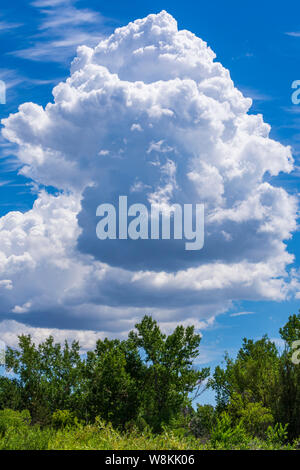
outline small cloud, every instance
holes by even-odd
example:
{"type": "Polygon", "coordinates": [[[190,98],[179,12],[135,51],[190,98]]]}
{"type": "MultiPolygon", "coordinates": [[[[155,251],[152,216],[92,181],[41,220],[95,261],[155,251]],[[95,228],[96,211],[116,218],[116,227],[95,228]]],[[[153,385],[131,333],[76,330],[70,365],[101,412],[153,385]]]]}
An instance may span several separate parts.
{"type": "Polygon", "coordinates": [[[109,150],[102,150],[98,152],[98,155],[101,156],[105,156],[109,155],[110,151],[109,153],[109,150]]]}
{"type": "Polygon", "coordinates": [[[232,241],[233,238],[231,234],[223,230],[222,229],[221,233],[226,241],[232,241]]]}
{"type": "Polygon", "coordinates": [[[11,181],[9,180],[2,180],[4,181],[0,181],[0,187],[1,187],[5,186],[10,185],[11,181]]]}
{"type": "Polygon", "coordinates": [[[151,153],[152,151],[156,152],[165,153],[173,151],[173,148],[169,146],[164,143],[164,140],[161,140],[157,142],[151,142],[149,147],[147,151],[147,154],[151,153]]]}
{"type": "Polygon", "coordinates": [[[300,37],[300,32],[286,32],[285,34],[291,37],[300,37]]]}
{"type": "Polygon", "coordinates": [[[27,313],[31,307],[31,302],[28,302],[23,305],[24,306],[20,306],[16,305],[12,310],[12,313],[20,314],[27,313]]]}
{"type": "Polygon", "coordinates": [[[130,192],[133,193],[137,192],[141,192],[146,189],[151,189],[151,186],[147,185],[142,182],[138,180],[136,180],[134,184],[130,187],[130,192]]]}
{"type": "Polygon", "coordinates": [[[5,288],[3,289],[11,290],[13,288],[12,281],[10,280],[1,280],[0,283],[0,288],[5,288]]]}
{"type": "Polygon", "coordinates": [[[134,130],[141,132],[143,130],[140,124],[133,124],[131,127],[131,131],[135,131],[134,130]]]}
{"type": "Polygon", "coordinates": [[[282,106],[283,111],[293,114],[300,114],[300,106],[294,105],[293,106],[283,107],[282,106]]]}
{"type": "Polygon", "coordinates": [[[273,99],[273,97],[264,93],[263,93],[258,90],[253,89],[248,87],[242,87],[241,85],[240,89],[244,95],[245,96],[251,98],[252,100],[259,101],[269,101],[273,99]]]}
{"type": "Polygon", "coordinates": [[[230,317],[236,317],[240,316],[251,315],[255,314],[255,312],[247,311],[240,311],[242,312],[238,312],[230,314],[230,317]]]}
{"type": "Polygon", "coordinates": [[[4,21],[0,21],[0,34],[4,32],[9,32],[7,31],[13,30],[23,25],[20,23],[12,23],[4,21]]]}

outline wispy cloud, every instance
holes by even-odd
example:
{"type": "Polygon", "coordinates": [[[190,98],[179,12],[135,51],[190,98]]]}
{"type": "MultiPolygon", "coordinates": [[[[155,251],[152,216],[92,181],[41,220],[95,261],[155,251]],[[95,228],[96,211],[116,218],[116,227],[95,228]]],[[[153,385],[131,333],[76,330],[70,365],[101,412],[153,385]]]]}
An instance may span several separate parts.
{"type": "Polygon", "coordinates": [[[38,32],[30,38],[30,43],[28,47],[13,52],[12,54],[21,58],[38,61],[48,61],[63,62],[73,56],[77,46],[82,44],[89,45],[94,45],[101,40],[103,36],[98,32],[103,30],[104,19],[100,13],[90,9],[77,8],[71,0],[37,0],[31,3],[31,6],[39,10],[41,16],[41,20],[38,26],[38,32]]]}
{"type": "Polygon", "coordinates": [[[282,107],[283,111],[293,114],[300,114],[300,106],[294,105],[293,105],[286,107],[282,107]]]}
{"type": "Polygon", "coordinates": [[[250,97],[252,100],[259,101],[269,101],[273,99],[272,96],[269,95],[261,92],[257,90],[247,87],[239,86],[240,89],[246,97],[250,97]]]}
{"type": "Polygon", "coordinates": [[[7,91],[8,90],[14,87],[18,86],[22,83],[24,79],[20,76],[16,70],[4,68],[0,68],[0,80],[4,81],[6,86],[7,91]]]}
{"type": "Polygon", "coordinates": [[[11,30],[13,30],[23,25],[20,23],[14,23],[8,22],[4,20],[1,20],[0,23],[0,34],[5,32],[5,33],[11,30]]]}
{"type": "Polygon", "coordinates": [[[5,186],[10,185],[11,181],[12,180],[4,180],[0,181],[0,187],[1,187],[5,186]]]}
{"type": "Polygon", "coordinates": [[[22,26],[23,26],[23,24],[18,22],[14,22],[7,20],[6,16],[1,11],[0,13],[0,34],[9,33],[7,32],[13,31],[18,28],[22,26]]]}
{"type": "Polygon", "coordinates": [[[59,78],[43,80],[42,79],[27,77],[20,74],[19,71],[12,69],[5,69],[0,68],[0,80],[4,81],[6,86],[6,90],[9,91],[9,95],[10,101],[16,99],[20,90],[26,88],[30,88],[38,86],[49,85],[56,85],[60,80],[59,78]]]}
{"type": "Polygon", "coordinates": [[[240,316],[251,315],[255,314],[255,312],[247,311],[240,311],[242,312],[238,312],[230,314],[230,317],[236,317],[240,316]]]}
{"type": "Polygon", "coordinates": [[[285,34],[292,37],[300,37],[300,31],[298,32],[286,32],[285,34]]]}

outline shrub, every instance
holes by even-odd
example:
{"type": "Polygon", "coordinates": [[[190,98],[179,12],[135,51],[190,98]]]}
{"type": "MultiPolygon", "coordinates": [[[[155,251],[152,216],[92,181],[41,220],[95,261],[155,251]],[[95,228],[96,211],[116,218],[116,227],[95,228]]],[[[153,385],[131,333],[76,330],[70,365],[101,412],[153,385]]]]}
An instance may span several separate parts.
{"type": "Polygon", "coordinates": [[[243,394],[233,393],[228,406],[227,410],[233,422],[237,423],[241,421],[247,433],[254,437],[264,438],[268,427],[274,423],[274,419],[270,409],[264,407],[261,402],[252,402],[252,396],[250,392],[243,394]]]}
{"type": "Polygon", "coordinates": [[[212,431],[211,435],[210,444],[213,448],[218,449],[230,449],[237,448],[242,449],[246,448],[250,440],[247,434],[242,422],[240,422],[236,425],[233,425],[231,418],[227,412],[223,412],[220,416],[216,421],[216,425],[212,431]]]}
{"type": "Polygon", "coordinates": [[[287,427],[288,429],[288,424],[283,425],[280,423],[276,423],[274,427],[270,426],[268,427],[267,432],[267,443],[272,446],[279,447],[281,447],[287,440],[288,434],[287,427]]]}
{"type": "Polygon", "coordinates": [[[71,411],[67,410],[58,410],[53,413],[52,418],[52,424],[55,429],[65,428],[66,427],[70,427],[78,424],[78,421],[76,417],[71,411]]]}
{"type": "Polygon", "coordinates": [[[211,433],[212,428],[216,421],[216,414],[213,406],[209,405],[199,405],[198,403],[196,415],[192,419],[190,423],[190,427],[191,431],[195,437],[199,438],[204,437],[208,437],[211,433]]]}
{"type": "Polygon", "coordinates": [[[36,425],[34,426],[29,426],[21,428],[9,428],[6,433],[4,437],[0,441],[0,450],[48,450],[49,446],[49,442],[54,434],[54,431],[50,429],[41,429],[36,425]]]}
{"type": "Polygon", "coordinates": [[[253,436],[261,437],[261,438],[265,437],[268,427],[272,425],[274,421],[274,419],[270,410],[262,405],[262,403],[248,403],[245,408],[246,409],[241,410],[241,419],[245,428],[247,432],[253,436]]]}
{"type": "Polygon", "coordinates": [[[10,409],[5,409],[0,411],[0,435],[3,436],[7,433],[9,429],[23,429],[28,427],[31,421],[30,414],[28,410],[19,411],[15,411],[10,409]]]}

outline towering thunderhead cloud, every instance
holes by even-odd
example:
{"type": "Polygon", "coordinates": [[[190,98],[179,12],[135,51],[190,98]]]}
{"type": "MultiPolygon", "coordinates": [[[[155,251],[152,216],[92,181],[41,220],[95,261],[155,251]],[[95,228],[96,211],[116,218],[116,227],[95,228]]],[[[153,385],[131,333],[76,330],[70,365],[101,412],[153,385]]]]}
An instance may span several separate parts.
{"type": "Polygon", "coordinates": [[[63,192],[56,197],[41,193],[32,210],[25,214],[10,213],[1,219],[1,280],[3,293],[2,314],[22,314],[27,323],[34,325],[80,328],[100,328],[106,331],[127,329],[140,313],[160,311],[163,322],[212,317],[236,299],[284,299],[289,289],[285,268],[294,259],[286,250],[285,242],[296,227],[297,200],[281,188],[272,184],[272,177],[294,168],[290,149],[269,138],[270,126],[264,123],[262,116],[250,114],[251,100],[236,89],[227,70],[215,60],[215,55],[206,43],[188,31],[178,31],[176,21],[164,11],[118,29],[94,49],[82,46],[72,64],[70,78],[53,89],[54,101],[44,108],[32,103],[23,104],[17,113],[4,120],[3,136],[17,144],[23,173],[41,185],[52,185],[63,192]],[[118,240],[105,244],[96,238],[96,208],[101,203],[116,203],[120,195],[127,195],[129,202],[169,207],[173,204],[205,203],[205,246],[197,252],[184,251],[175,241],[127,240],[118,240]]]}

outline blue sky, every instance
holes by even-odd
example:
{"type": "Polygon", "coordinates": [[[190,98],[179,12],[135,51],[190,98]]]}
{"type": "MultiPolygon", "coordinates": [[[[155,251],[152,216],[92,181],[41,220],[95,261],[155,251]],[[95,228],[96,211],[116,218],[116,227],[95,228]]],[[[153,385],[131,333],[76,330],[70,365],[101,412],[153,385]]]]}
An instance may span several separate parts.
{"type": "MultiPolygon", "coordinates": [[[[177,20],[179,29],[187,29],[208,43],[217,56],[217,60],[229,71],[235,86],[253,100],[251,114],[262,113],[265,122],[271,125],[270,138],[291,146],[296,168],[292,173],[282,173],[272,178],[272,186],[283,187],[289,194],[296,195],[298,190],[300,143],[300,107],[291,103],[292,82],[300,78],[299,66],[300,46],[299,2],[288,1],[270,5],[267,1],[240,2],[236,1],[195,2],[191,1],[180,2],[168,1],[135,2],[63,1],[37,0],[31,3],[19,0],[17,10],[15,6],[2,8],[0,17],[1,55],[0,79],[7,83],[7,103],[0,106],[0,117],[5,118],[11,113],[16,113],[20,104],[30,102],[43,106],[53,101],[52,88],[69,76],[70,63],[76,54],[76,46],[83,44],[93,47],[103,38],[112,33],[116,27],[124,26],[136,19],[165,10],[177,20]]],[[[272,338],[278,338],[278,330],[299,307],[299,299],[288,293],[282,301],[260,300],[253,294],[253,300],[234,299],[233,305],[203,329],[203,362],[213,367],[221,360],[224,349],[234,354],[239,346],[243,337],[257,338],[266,333],[272,338]]],[[[18,173],[22,166],[16,157],[16,145],[2,137],[1,144],[1,155],[0,215],[4,216],[11,211],[25,212],[31,209],[37,197],[37,182],[30,173],[27,177],[18,173]]],[[[81,310],[73,317],[66,313],[63,322],[58,321],[64,314],[66,305],[61,305],[55,310],[43,311],[39,320],[37,311],[21,318],[13,314],[30,309],[31,300],[26,301],[17,292],[15,310],[11,315],[0,314],[4,321],[12,320],[37,328],[62,328],[68,330],[84,329],[78,318],[81,310]]],[[[295,255],[295,263],[286,267],[288,271],[299,268],[299,235],[295,230],[292,239],[287,242],[288,252],[295,255]]],[[[51,184],[51,180],[40,178],[39,189],[44,187],[51,195],[62,189],[51,184]]],[[[99,324],[92,320],[86,323],[86,329],[100,330],[99,324]]],[[[180,321],[179,311],[173,321],[180,321]]],[[[86,195],[86,201],[94,200],[92,194],[90,199],[86,195]]]]}

